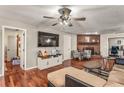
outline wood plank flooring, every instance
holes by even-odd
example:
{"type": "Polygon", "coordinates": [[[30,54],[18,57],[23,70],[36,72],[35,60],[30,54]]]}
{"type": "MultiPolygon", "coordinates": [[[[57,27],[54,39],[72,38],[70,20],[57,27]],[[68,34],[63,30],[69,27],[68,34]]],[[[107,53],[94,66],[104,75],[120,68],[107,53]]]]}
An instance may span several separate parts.
{"type": "MultiPolygon", "coordinates": [[[[13,87],[47,87],[48,80],[47,79],[47,75],[48,73],[56,70],[61,69],[65,67],[71,66],[81,69],[83,69],[83,65],[85,62],[86,61],[72,60],[67,60],[65,61],[64,61],[62,65],[56,66],[48,69],[42,70],[36,69],[38,68],[34,69],[33,69],[25,71],[21,69],[19,65],[14,66],[10,63],[12,62],[7,62],[6,64],[7,70],[5,72],[5,76],[0,78],[0,86],[13,87]]],[[[101,59],[91,59],[94,60],[103,60],[101,59]]]]}

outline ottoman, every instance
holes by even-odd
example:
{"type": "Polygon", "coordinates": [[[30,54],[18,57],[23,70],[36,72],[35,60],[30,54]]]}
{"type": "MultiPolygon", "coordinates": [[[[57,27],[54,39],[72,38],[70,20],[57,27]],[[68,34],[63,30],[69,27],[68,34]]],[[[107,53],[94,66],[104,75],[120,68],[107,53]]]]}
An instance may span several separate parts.
{"type": "Polygon", "coordinates": [[[99,77],[86,72],[83,70],[78,69],[73,67],[67,67],[62,69],[49,73],[47,77],[48,77],[49,82],[56,87],[65,87],[65,75],[67,74],[71,76],[76,78],[77,79],[93,86],[98,87],[104,86],[106,84],[106,80],[103,79],[99,77]]]}

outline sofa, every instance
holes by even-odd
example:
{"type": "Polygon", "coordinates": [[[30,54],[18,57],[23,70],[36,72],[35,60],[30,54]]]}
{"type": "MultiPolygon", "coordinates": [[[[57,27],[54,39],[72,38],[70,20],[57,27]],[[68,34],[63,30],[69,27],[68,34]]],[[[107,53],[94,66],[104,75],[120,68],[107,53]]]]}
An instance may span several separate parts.
{"type": "Polygon", "coordinates": [[[52,72],[48,74],[48,86],[57,87],[124,87],[124,70],[123,68],[124,66],[115,65],[113,68],[113,69],[110,73],[107,81],[102,78],[99,77],[84,71],[85,70],[81,70],[73,67],[68,67],[52,72]]]}
{"type": "Polygon", "coordinates": [[[116,64],[124,65],[124,58],[116,58],[116,64]]]}

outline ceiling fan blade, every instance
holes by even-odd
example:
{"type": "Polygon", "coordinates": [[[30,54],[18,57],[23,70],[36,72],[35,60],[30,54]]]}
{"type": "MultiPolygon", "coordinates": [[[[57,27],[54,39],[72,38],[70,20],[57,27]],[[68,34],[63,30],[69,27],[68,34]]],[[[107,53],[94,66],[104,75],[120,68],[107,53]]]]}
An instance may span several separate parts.
{"type": "Polygon", "coordinates": [[[73,18],[74,20],[79,21],[85,21],[87,19],[84,17],[80,18],[73,18]]]}
{"type": "Polygon", "coordinates": [[[68,26],[71,27],[73,26],[72,23],[69,23],[68,26]]]}
{"type": "Polygon", "coordinates": [[[58,24],[59,23],[56,23],[52,24],[52,26],[54,26],[58,24]]]}
{"type": "Polygon", "coordinates": [[[55,19],[57,19],[55,17],[43,16],[43,18],[55,19]]]}

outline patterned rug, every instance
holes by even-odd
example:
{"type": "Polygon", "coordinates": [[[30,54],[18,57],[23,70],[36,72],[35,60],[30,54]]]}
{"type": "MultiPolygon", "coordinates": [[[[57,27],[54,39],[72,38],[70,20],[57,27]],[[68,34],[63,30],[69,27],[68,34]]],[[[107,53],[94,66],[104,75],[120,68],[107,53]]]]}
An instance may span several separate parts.
{"type": "Polygon", "coordinates": [[[87,72],[97,76],[102,78],[106,80],[108,79],[109,73],[109,72],[103,70],[93,69],[89,71],[85,71],[87,72]]]}

